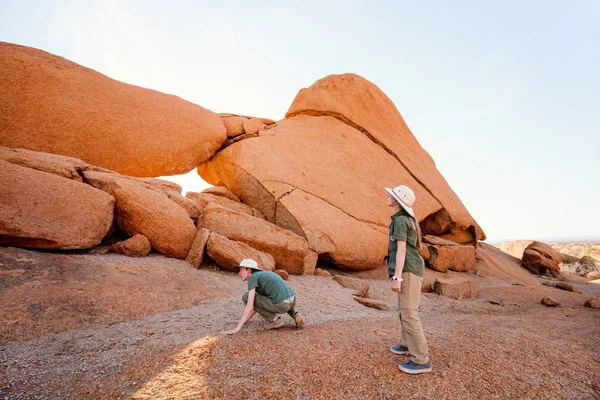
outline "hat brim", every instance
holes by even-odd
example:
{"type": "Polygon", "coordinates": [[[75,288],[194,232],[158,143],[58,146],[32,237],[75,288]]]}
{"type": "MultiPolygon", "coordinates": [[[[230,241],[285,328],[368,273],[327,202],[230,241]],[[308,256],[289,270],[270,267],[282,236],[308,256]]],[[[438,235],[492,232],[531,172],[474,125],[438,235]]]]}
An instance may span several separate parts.
{"type": "Polygon", "coordinates": [[[392,189],[384,187],[383,188],[391,197],[395,199],[398,203],[411,217],[416,218],[415,214],[412,208],[407,205],[401,200],[393,193],[392,189]]]}
{"type": "Polygon", "coordinates": [[[264,270],[258,267],[256,268],[251,267],[238,265],[233,265],[235,266],[231,266],[230,268],[232,271],[237,273],[242,268],[246,268],[259,271],[263,271],[264,270]]]}

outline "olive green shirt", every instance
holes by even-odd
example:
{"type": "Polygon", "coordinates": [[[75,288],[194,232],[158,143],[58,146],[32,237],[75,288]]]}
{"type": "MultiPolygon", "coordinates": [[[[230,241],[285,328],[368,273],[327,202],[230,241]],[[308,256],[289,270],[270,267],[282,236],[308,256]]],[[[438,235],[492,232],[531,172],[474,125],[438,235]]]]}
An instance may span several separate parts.
{"type": "Polygon", "coordinates": [[[294,290],[277,274],[273,272],[262,271],[253,272],[248,279],[248,291],[256,288],[256,292],[269,298],[275,305],[295,295],[294,290]]]}
{"type": "Polygon", "coordinates": [[[400,241],[406,242],[406,254],[404,263],[403,272],[410,272],[420,277],[424,277],[424,262],[416,247],[417,241],[417,231],[411,219],[404,210],[400,210],[391,217],[391,223],[389,229],[388,262],[388,275],[395,275],[396,266],[397,242],[400,241]]]}

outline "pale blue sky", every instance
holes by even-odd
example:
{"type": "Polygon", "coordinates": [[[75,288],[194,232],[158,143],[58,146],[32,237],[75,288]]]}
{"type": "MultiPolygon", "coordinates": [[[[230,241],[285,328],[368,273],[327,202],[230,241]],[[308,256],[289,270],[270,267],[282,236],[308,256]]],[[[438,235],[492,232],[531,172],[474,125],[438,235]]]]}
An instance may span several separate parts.
{"type": "MultiPolygon", "coordinates": [[[[424,148],[431,154],[443,174],[491,240],[600,235],[600,1],[374,1],[206,1],[0,1],[0,40],[39,48],[87,66],[117,80],[174,94],[214,111],[282,119],[298,90],[331,73],[355,72],[375,83],[392,99],[424,148]]],[[[196,191],[197,179],[187,189],[196,191]]]]}

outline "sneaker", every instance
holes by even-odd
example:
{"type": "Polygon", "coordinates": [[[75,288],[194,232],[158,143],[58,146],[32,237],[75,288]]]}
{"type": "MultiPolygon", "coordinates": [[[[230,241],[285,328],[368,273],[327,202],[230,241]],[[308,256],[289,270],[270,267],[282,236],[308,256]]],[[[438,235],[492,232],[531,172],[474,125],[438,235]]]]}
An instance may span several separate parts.
{"type": "Polygon", "coordinates": [[[414,374],[426,373],[432,371],[432,365],[430,361],[424,364],[419,364],[415,363],[411,360],[406,362],[398,365],[399,369],[405,373],[414,374]]]}
{"type": "Polygon", "coordinates": [[[405,355],[410,354],[408,348],[405,346],[401,344],[399,344],[390,347],[390,351],[395,354],[401,355],[405,355]]]}
{"type": "Polygon", "coordinates": [[[297,329],[302,329],[304,325],[304,319],[301,314],[297,311],[296,311],[293,316],[293,318],[296,324],[297,329]]]}
{"type": "Polygon", "coordinates": [[[268,323],[265,324],[264,329],[268,330],[272,329],[276,329],[281,327],[285,325],[285,324],[281,317],[280,316],[276,316],[273,320],[272,322],[268,323]]]}

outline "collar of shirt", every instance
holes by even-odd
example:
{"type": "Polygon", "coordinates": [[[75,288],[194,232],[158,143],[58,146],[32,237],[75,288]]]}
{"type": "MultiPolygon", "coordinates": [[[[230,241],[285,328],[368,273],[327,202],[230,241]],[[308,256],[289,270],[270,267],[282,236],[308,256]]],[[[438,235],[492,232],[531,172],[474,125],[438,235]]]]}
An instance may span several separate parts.
{"type": "Polygon", "coordinates": [[[402,209],[400,210],[391,216],[392,221],[393,220],[397,217],[401,215],[408,215],[404,209],[402,209]]]}

